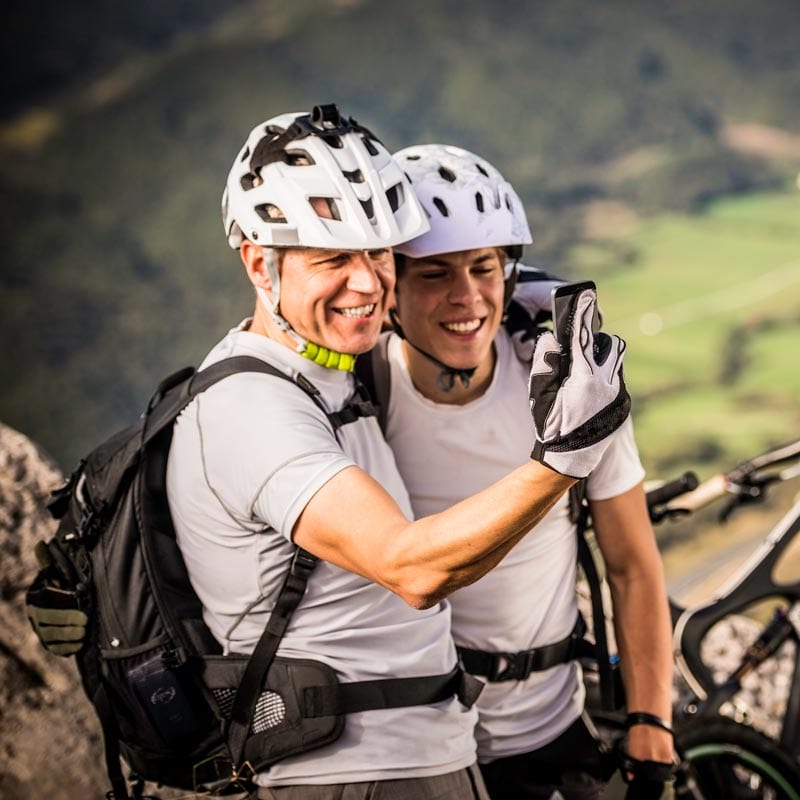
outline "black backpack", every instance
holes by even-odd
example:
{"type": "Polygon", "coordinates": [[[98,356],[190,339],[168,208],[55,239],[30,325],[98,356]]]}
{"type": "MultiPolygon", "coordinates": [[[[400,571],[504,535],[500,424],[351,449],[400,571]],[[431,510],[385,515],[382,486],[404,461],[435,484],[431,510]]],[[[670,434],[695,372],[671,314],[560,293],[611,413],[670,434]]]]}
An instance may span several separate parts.
{"type": "Polygon", "coordinates": [[[88,616],[87,634],[76,657],[85,692],[97,711],[103,729],[106,765],[112,787],[108,799],[142,798],[145,781],[217,795],[252,789],[251,777],[279,760],[329,744],[341,736],[347,714],[375,709],[439,703],[456,695],[467,707],[475,701],[481,685],[457,667],[446,674],[340,683],[334,670],[322,661],[276,657],[278,647],[318,558],[298,547],[261,636],[251,655],[224,654],[203,620],[201,604],[191,586],[172,523],[165,490],[166,469],[174,421],[194,397],[223,378],[244,371],[260,372],[295,383],[325,414],[336,437],[339,428],[376,412],[361,384],[350,402],[337,412],[327,412],[316,388],[301,374],[291,377],[257,358],[242,356],[223,360],[199,372],[189,367],[163,380],[139,421],[102,443],[81,462],[64,487],[55,492],[48,508],[60,522],[55,537],[36,546],[42,568],[27,593],[28,605],[40,609],[78,608],[88,616]],[[132,769],[130,788],[121,771],[120,755],[132,769]]]}
{"type": "MultiPolygon", "coordinates": [[[[202,620],[202,607],[191,586],[176,539],[166,498],[165,474],[174,420],[195,396],[227,376],[244,371],[258,371],[294,382],[320,406],[315,387],[300,376],[295,380],[259,359],[235,356],[199,372],[187,367],[162,381],[139,421],[108,439],[81,461],[65,486],[54,493],[48,508],[60,522],[54,538],[36,547],[42,567],[28,593],[29,603],[47,608],[73,604],[88,615],[87,636],[77,660],[84,689],[97,712],[103,728],[106,762],[112,788],[107,797],[127,798],[129,788],[120,768],[120,754],[132,769],[132,797],[141,797],[145,780],[188,789],[240,791],[250,748],[253,718],[280,710],[256,708],[271,694],[262,692],[264,679],[274,660],[276,680],[281,679],[283,665],[273,657],[292,612],[300,600],[317,558],[298,548],[267,628],[252,658],[238,657],[235,685],[209,690],[209,675],[229,661],[202,620]]],[[[325,412],[334,428],[372,412],[367,403],[356,402],[334,415],[325,412]]],[[[342,720],[321,719],[310,722],[321,743],[337,738],[342,720]]],[[[278,745],[272,761],[294,752],[278,745]]]]}

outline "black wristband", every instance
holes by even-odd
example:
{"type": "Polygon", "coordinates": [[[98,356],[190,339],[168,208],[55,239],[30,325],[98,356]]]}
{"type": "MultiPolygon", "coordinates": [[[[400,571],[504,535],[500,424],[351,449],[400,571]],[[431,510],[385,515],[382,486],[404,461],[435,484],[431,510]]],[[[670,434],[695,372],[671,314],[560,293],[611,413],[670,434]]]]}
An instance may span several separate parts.
{"type": "Polygon", "coordinates": [[[672,727],[668,721],[658,716],[647,712],[635,711],[627,714],[625,722],[626,730],[636,725],[647,725],[661,728],[669,733],[674,737],[674,733],[672,727]]]}

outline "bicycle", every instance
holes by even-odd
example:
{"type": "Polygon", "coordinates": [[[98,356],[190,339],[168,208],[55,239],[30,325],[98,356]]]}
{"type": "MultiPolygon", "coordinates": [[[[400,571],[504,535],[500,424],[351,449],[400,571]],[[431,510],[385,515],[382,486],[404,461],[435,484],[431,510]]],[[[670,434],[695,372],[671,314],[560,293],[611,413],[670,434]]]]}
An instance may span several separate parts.
{"type": "MultiPolygon", "coordinates": [[[[674,705],[676,753],[675,797],[714,800],[800,800],[800,581],[778,581],[775,567],[787,553],[800,530],[800,497],[763,540],[754,554],[709,601],[686,608],[671,598],[676,668],[687,689],[674,705]],[[734,702],[745,678],[775,656],[787,641],[793,645],[792,679],[777,741],[771,739],[744,722],[747,716],[734,702]],[[717,623],[766,599],[777,599],[780,603],[758,637],[747,646],[735,669],[718,678],[702,656],[702,643],[717,623]]],[[[724,522],[741,505],[763,501],[769,486],[800,476],[800,440],[738,465],[735,469],[700,483],[691,471],[647,493],[651,519],[655,523],[686,516],[721,498],[730,498],[719,518],[724,522]]],[[[598,726],[605,749],[612,749],[624,734],[624,713],[610,710],[608,686],[601,698],[590,692],[587,708],[598,726]]],[[[593,680],[591,668],[587,674],[590,688],[593,680]]],[[[600,628],[595,612],[595,628],[600,628]]]]}

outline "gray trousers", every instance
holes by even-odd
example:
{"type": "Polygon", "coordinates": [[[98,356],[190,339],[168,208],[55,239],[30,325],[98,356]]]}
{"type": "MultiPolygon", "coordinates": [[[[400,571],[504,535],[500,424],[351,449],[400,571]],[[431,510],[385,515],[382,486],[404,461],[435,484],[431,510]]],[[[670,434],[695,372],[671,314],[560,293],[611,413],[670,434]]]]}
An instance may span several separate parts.
{"type": "Polygon", "coordinates": [[[331,785],[302,785],[279,787],[260,787],[255,797],[259,800],[490,800],[478,767],[474,766],[441,776],[331,785]]]}

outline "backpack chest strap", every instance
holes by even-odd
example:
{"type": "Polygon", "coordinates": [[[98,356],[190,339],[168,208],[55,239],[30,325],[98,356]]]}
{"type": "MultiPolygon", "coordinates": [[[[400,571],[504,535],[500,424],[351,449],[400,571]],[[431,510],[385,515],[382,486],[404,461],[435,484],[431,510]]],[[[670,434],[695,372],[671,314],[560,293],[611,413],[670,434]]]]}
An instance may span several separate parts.
{"type": "Polygon", "coordinates": [[[582,657],[594,656],[594,644],[585,639],[586,625],[580,614],[570,635],[555,643],[514,653],[502,652],[490,652],[458,647],[458,653],[467,672],[485,677],[491,682],[512,681],[521,681],[527,679],[531,673],[546,670],[582,657]]]}

